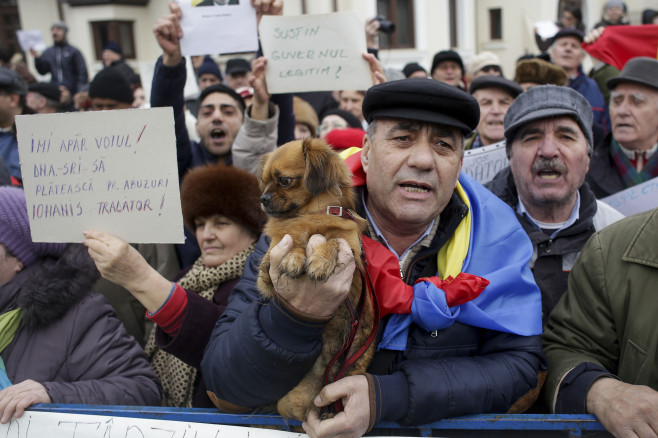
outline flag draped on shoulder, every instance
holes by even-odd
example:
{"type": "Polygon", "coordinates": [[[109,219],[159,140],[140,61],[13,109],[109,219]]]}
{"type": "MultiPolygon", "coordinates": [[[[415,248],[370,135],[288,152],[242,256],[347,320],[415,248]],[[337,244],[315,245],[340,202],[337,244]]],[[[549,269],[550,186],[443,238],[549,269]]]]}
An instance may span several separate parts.
{"type": "MultiPolygon", "coordinates": [[[[381,317],[391,313],[378,348],[405,350],[409,328],[413,322],[428,331],[444,329],[456,322],[489,329],[522,335],[537,335],[542,333],[541,310],[541,295],[528,264],[532,254],[532,245],[524,230],[520,227],[512,210],[473,179],[462,173],[455,191],[470,210],[450,239],[437,254],[436,276],[417,280],[414,285],[407,285],[400,277],[398,260],[385,246],[365,236],[362,237],[368,272],[372,280],[379,304],[381,317]]],[[[366,179],[360,161],[360,150],[354,149],[341,154],[353,173],[353,186],[364,185],[366,179]]]]}

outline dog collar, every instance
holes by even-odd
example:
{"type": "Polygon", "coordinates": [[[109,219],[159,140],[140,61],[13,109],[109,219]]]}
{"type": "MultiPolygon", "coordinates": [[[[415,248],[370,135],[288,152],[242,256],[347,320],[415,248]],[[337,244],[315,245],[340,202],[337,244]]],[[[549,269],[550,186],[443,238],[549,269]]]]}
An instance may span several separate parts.
{"type": "Polygon", "coordinates": [[[340,217],[345,219],[349,219],[355,221],[356,221],[354,214],[350,209],[344,208],[341,206],[327,206],[326,210],[326,214],[340,217]]]}

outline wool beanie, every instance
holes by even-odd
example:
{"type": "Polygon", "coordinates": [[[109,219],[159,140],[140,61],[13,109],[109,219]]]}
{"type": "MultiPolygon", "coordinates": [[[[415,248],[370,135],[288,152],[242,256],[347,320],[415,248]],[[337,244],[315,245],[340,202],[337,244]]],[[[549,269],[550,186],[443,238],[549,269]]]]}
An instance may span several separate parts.
{"type": "Polygon", "coordinates": [[[129,103],[133,103],[134,97],[133,92],[130,84],[124,75],[115,68],[111,67],[107,67],[99,72],[90,83],[88,93],[90,98],[102,98],[113,99],[120,102],[129,103]]]}
{"type": "Polygon", "coordinates": [[[199,67],[197,71],[197,78],[201,77],[204,74],[211,74],[217,77],[221,81],[223,81],[223,76],[218,66],[214,60],[210,57],[206,55],[202,63],[199,67]]]}
{"type": "Polygon", "coordinates": [[[120,46],[114,41],[110,41],[103,47],[103,51],[105,50],[109,50],[120,55],[122,55],[122,50],[120,46]]]}
{"type": "Polygon", "coordinates": [[[26,268],[38,259],[49,255],[59,257],[66,247],[65,243],[36,243],[32,241],[24,190],[14,187],[0,187],[0,243],[4,244],[13,255],[17,257],[26,268]]]}
{"type": "Polygon", "coordinates": [[[261,193],[256,176],[247,171],[221,163],[219,164],[198,166],[189,171],[185,176],[181,184],[181,201],[184,223],[193,232],[195,219],[215,215],[221,215],[226,217],[245,228],[255,236],[259,236],[266,221],[266,215],[261,206],[260,199],[261,193]]]}

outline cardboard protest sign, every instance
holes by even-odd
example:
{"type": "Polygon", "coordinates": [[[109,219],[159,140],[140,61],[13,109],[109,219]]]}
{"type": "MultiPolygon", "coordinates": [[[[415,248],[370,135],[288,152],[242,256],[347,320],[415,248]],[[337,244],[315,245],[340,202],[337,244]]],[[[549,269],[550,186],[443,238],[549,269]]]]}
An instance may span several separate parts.
{"type": "Polygon", "coordinates": [[[628,216],[650,210],[658,207],[658,177],[632,187],[631,187],[602,199],[601,200],[614,208],[626,216],[628,216]]]}
{"type": "Polygon", "coordinates": [[[256,52],[258,48],[257,19],[256,12],[249,0],[177,0],[183,15],[180,23],[183,33],[183,37],[180,41],[182,56],[190,56],[212,54],[222,54],[248,52],[256,52]]]}
{"type": "Polygon", "coordinates": [[[495,175],[501,170],[508,166],[509,162],[506,155],[505,140],[501,142],[478,148],[465,151],[462,170],[482,184],[484,184],[492,180],[495,175]]]}
{"type": "Polygon", "coordinates": [[[352,11],[336,13],[287,17],[283,16],[263,16],[259,26],[260,37],[264,55],[268,58],[266,77],[269,93],[282,93],[312,91],[353,90],[365,90],[372,85],[369,66],[362,56],[366,51],[364,25],[352,11]]]}
{"type": "Polygon", "coordinates": [[[129,242],[138,243],[182,243],[184,240],[177,167],[173,112],[171,108],[148,109],[16,116],[20,160],[32,236],[34,242],[81,242],[83,230],[93,228],[112,233],[129,242]]]}

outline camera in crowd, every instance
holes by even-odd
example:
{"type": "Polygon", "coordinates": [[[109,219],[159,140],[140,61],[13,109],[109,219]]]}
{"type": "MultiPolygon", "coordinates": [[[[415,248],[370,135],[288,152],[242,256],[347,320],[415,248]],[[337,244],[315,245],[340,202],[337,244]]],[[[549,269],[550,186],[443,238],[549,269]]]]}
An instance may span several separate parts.
{"type": "Polygon", "coordinates": [[[379,31],[388,34],[392,34],[395,30],[395,24],[387,19],[384,15],[379,15],[374,18],[374,20],[379,21],[380,24],[379,31]]]}

